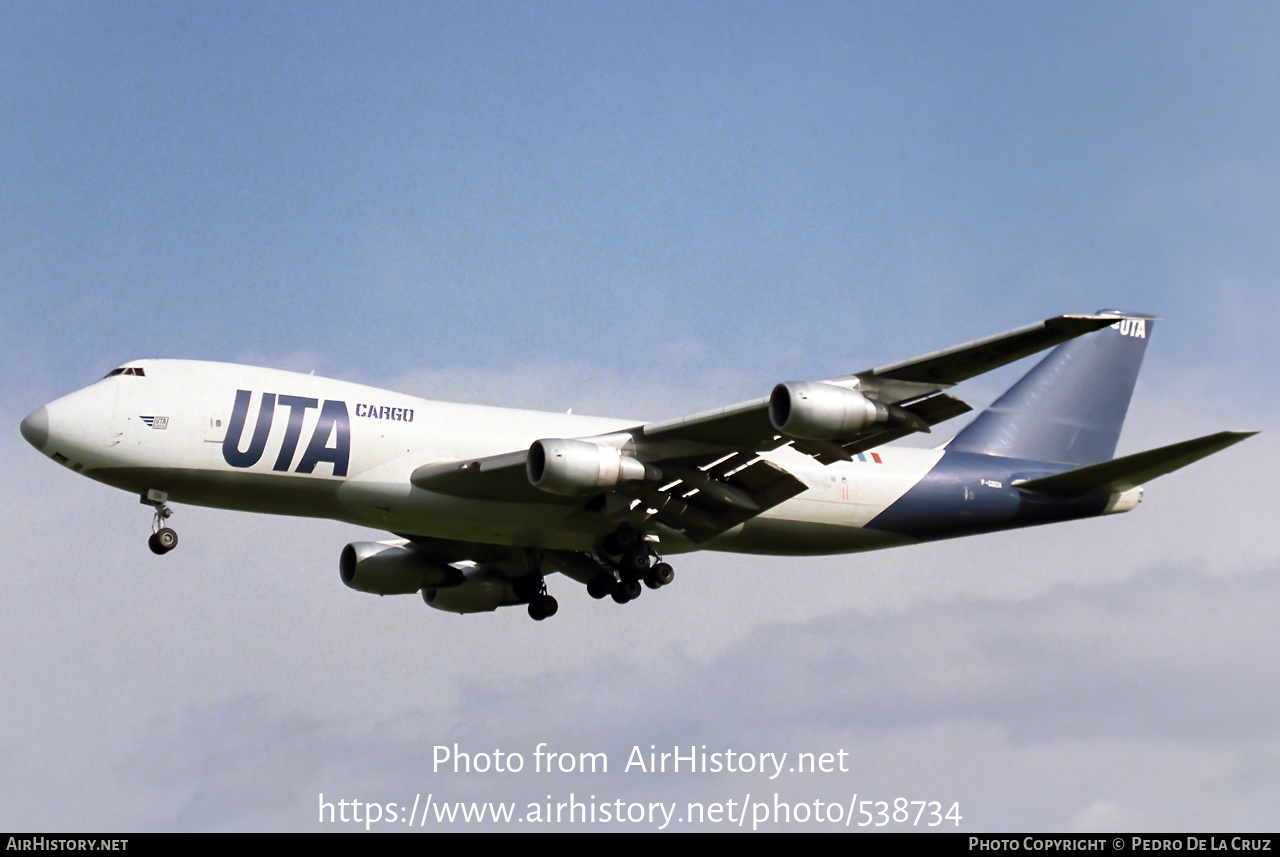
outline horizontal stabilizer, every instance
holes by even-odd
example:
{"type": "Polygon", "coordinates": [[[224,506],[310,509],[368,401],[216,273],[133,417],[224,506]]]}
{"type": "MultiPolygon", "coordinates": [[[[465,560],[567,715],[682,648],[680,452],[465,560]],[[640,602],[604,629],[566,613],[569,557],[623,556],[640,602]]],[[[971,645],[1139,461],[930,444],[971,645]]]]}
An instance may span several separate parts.
{"type": "Polygon", "coordinates": [[[1014,483],[1017,490],[1063,497],[1091,494],[1120,493],[1172,472],[1248,438],[1258,432],[1220,432],[1215,434],[1068,471],[1060,474],[1014,483]]]}

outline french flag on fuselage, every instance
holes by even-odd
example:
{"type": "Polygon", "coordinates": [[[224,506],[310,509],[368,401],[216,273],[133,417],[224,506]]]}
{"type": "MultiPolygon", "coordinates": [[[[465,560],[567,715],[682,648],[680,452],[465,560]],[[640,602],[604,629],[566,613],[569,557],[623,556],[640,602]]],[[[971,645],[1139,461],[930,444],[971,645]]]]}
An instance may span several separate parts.
{"type": "Polygon", "coordinates": [[[858,453],[856,456],[857,460],[866,463],[874,463],[879,464],[883,463],[881,458],[878,453],[873,452],[869,453],[858,453]]]}

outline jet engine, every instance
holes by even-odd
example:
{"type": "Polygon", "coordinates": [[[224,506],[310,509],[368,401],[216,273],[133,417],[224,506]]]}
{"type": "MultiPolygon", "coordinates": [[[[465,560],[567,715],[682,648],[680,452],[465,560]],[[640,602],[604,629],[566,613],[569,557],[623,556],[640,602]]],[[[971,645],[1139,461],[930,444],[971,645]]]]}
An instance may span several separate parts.
{"type": "Polygon", "coordinates": [[[499,607],[524,603],[515,593],[512,582],[493,569],[481,565],[466,569],[459,584],[447,587],[429,587],[423,589],[423,598],[426,604],[435,609],[461,614],[493,611],[499,607]]]}
{"type": "Polygon", "coordinates": [[[562,439],[543,439],[534,442],[529,450],[526,461],[527,478],[533,486],[551,493],[563,495],[574,495],[594,492],[599,489],[615,486],[620,482],[659,478],[657,469],[622,453],[619,449],[587,441],[562,439]]]}
{"type": "Polygon", "coordinates": [[[346,545],[340,555],[340,575],[344,584],[355,590],[380,595],[410,594],[428,586],[450,586],[463,582],[463,572],[439,561],[430,558],[420,551],[408,546],[408,542],[359,542],[346,545]]]}
{"type": "Polygon", "coordinates": [[[777,431],[790,437],[813,440],[834,440],[851,435],[874,423],[889,422],[890,412],[882,403],[869,399],[859,391],[821,382],[788,382],[778,384],[771,393],[768,408],[770,421],[777,431]]]}

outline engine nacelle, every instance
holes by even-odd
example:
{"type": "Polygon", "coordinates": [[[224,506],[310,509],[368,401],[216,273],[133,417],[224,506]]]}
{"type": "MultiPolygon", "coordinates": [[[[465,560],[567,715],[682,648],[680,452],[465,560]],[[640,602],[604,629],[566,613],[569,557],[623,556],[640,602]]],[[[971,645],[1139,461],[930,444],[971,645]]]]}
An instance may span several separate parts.
{"type": "Polygon", "coordinates": [[[512,582],[493,569],[478,566],[465,570],[461,583],[450,587],[431,587],[423,589],[423,598],[426,604],[435,609],[461,614],[493,611],[499,607],[524,603],[515,593],[512,582]]]}
{"type": "Polygon", "coordinates": [[[425,587],[455,585],[464,579],[463,572],[426,556],[420,551],[409,546],[407,542],[360,542],[346,545],[340,555],[340,575],[344,584],[355,590],[381,595],[411,594],[425,587]]]}
{"type": "Polygon", "coordinates": [[[533,486],[551,493],[563,495],[574,495],[594,492],[601,488],[612,487],[623,481],[640,481],[648,477],[656,478],[656,470],[624,454],[617,448],[580,440],[560,439],[543,439],[534,442],[529,450],[526,461],[527,478],[533,486]]]}
{"type": "Polygon", "coordinates": [[[859,391],[820,382],[788,382],[778,384],[771,393],[768,410],[771,423],[777,431],[790,437],[815,440],[835,440],[852,435],[872,424],[888,422],[890,413],[882,403],[869,399],[859,391]]]}

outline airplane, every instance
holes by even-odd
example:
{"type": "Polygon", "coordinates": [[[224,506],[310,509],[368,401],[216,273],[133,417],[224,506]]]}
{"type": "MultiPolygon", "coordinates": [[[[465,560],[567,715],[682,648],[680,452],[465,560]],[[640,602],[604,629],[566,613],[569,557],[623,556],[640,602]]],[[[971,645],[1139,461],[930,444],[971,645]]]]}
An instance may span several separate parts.
{"type": "Polygon", "coordinates": [[[1112,459],[1155,317],[1104,309],[1093,315],[1064,315],[902,362],[822,381],[779,383],[768,396],[680,418],[651,422],[434,402],[357,384],[266,368],[197,361],[149,359],[129,361],[90,386],[44,405],[21,421],[21,433],[37,450],[79,474],[136,494],[154,510],[149,548],[163,555],[178,545],[169,502],[337,520],[391,532],[396,539],[346,544],[339,555],[340,578],[349,588],[380,595],[421,593],[428,606],[459,614],[524,604],[535,621],[554,615],[559,607],[545,581],[555,571],[584,585],[591,596],[624,604],[675,579],[666,557],[699,549],[785,556],[843,554],[1127,511],[1138,505],[1146,482],[1231,446],[1257,432],[1224,432],[1112,459]],[[944,389],[1050,347],[1054,349],[950,441],[935,449],[885,446],[972,410],[944,389]]]}

